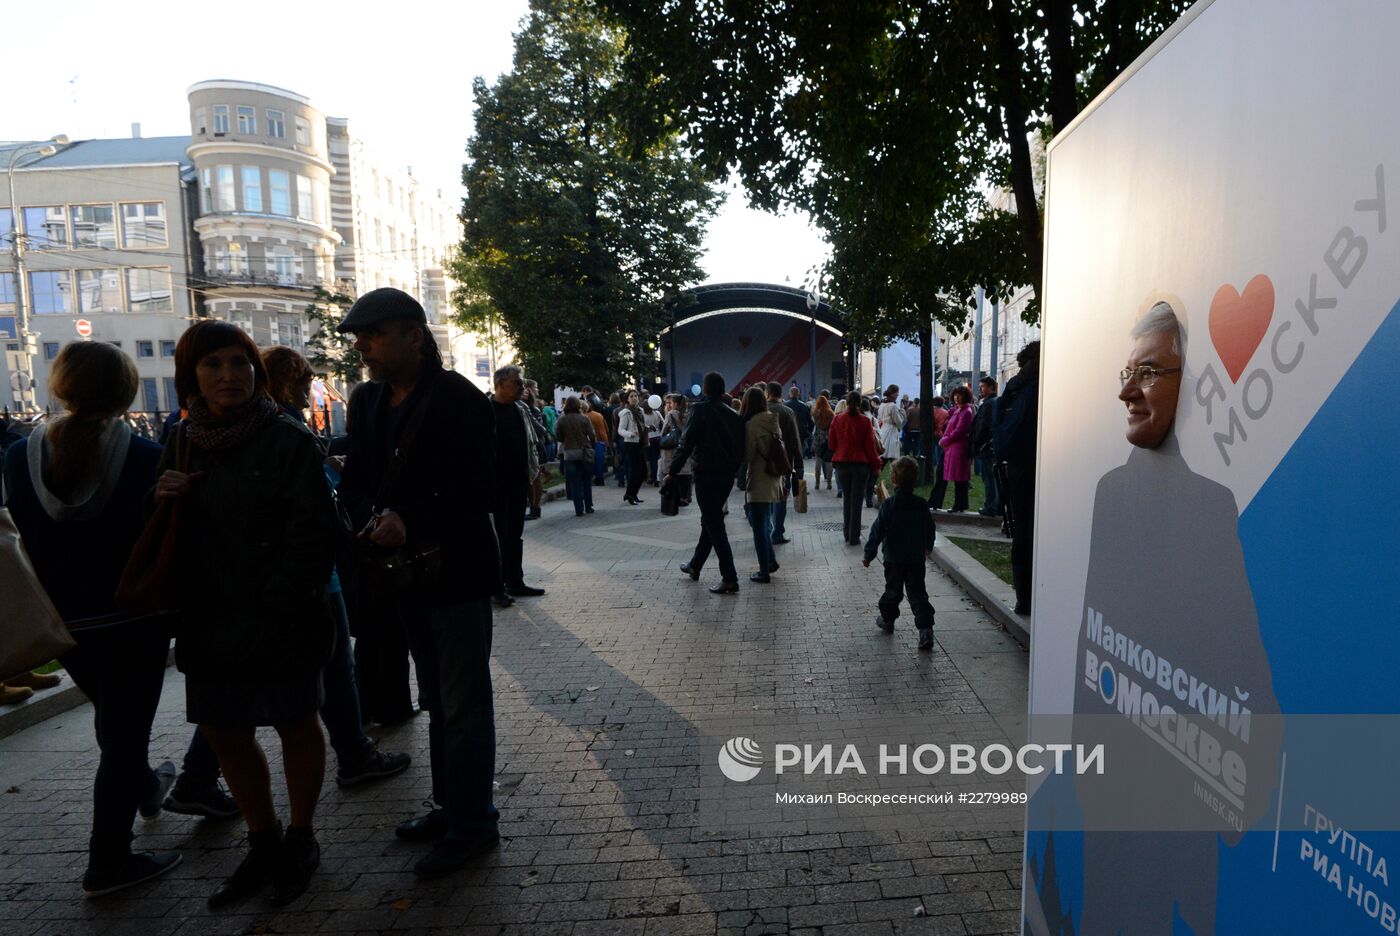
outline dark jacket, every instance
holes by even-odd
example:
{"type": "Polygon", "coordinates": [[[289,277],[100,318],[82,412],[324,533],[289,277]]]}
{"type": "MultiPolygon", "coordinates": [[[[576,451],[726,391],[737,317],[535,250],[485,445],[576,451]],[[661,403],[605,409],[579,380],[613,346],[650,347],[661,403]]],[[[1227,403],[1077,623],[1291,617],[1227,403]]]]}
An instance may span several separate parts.
{"type": "Polygon", "coordinates": [[[435,592],[416,596],[429,605],[489,598],[500,586],[499,553],[491,518],[495,486],[495,425],[491,404],[486,395],[458,373],[434,369],[435,379],[425,374],[405,402],[392,439],[388,436],[389,384],[382,382],[363,383],[352,393],[347,420],[350,448],[338,490],[358,531],[368,523],[379,487],[415,404],[422,399],[431,381],[434,385],[430,407],[386,504],[405,522],[408,548],[425,543],[441,543],[444,566],[443,587],[435,592]]]}
{"type": "Polygon", "coordinates": [[[997,457],[1013,465],[1033,466],[1036,458],[1038,387],[1038,371],[1028,372],[1024,369],[1008,380],[999,400],[992,420],[992,443],[997,457]]]}
{"type": "Polygon", "coordinates": [[[596,440],[592,424],[588,417],[580,413],[566,413],[561,415],[556,423],[557,440],[561,449],[587,449],[591,457],[596,440]]]}
{"type": "Polygon", "coordinates": [[[935,539],[935,525],[926,500],[915,495],[910,489],[898,488],[880,506],[865,545],[865,558],[872,561],[883,542],[883,562],[895,564],[923,564],[926,551],[932,549],[935,539]]]}
{"type": "Polygon", "coordinates": [[[802,477],[803,470],[802,436],[792,409],[778,400],[768,400],[766,410],[777,415],[784,446],[795,476],[802,477]]]}
{"type": "Polygon", "coordinates": [[[997,397],[989,397],[982,400],[977,407],[971,432],[971,451],[975,457],[991,456],[992,424],[997,402],[997,397]]]}
{"type": "Polygon", "coordinates": [[[28,438],[20,439],[7,449],[4,460],[5,500],[41,583],[66,623],[120,614],[113,598],[132,549],[145,526],[144,499],[156,480],[156,466],[162,451],[157,444],[132,435],[116,487],[99,515],[76,522],[56,522],[43,508],[32,482],[28,461],[28,438]]]}
{"type": "Polygon", "coordinates": [[[784,404],[793,412],[801,439],[806,439],[812,435],[814,427],[810,406],[799,399],[789,398],[784,404]]]}
{"type": "Polygon", "coordinates": [[[745,441],[743,419],[721,401],[705,398],[690,409],[689,418],[671,463],[675,467],[683,465],[693,456],[694,474],[709,477],[721,476],[734,477],[742,461],[745,441]]]}
{"type": "MultiPolygon", "coordinates": [[[[190,547],[183,570],[182,618],[175,654],[180,670],[203,680],[237,683],[271,681],[323,665],[330,655],[335,633],[321,596],[331,573],[339,526],[322,466],[322,455],[309,429],[280,412],[237,449],[210,453],[191,445],[189,471],[204,473],[184,507],[190,547]]],[[[175,467],[176,431],[172,433],[156,473],[175,467]]]]}

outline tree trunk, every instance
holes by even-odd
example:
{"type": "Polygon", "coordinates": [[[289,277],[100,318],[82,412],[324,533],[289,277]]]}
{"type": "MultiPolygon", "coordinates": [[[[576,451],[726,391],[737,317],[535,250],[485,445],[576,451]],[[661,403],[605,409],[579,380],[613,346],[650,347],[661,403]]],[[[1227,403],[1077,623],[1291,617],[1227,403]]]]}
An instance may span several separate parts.
{"type": "Polygon", "coordinates": [[[1050,95],[1049,108],[1053,131],[1058,134],[1070,124],[1078,113],[1077,94],[1077,74],[1071,38],[1073,29],[1073,0],[1047,0],[1047,40],[1050,70],[1050,95]]]}
{"type": "Polygon", "coordinates": [[[1043,258],[1041,222],[1035,197],[1033,171],[1028,140],[1028,115],[1023,99],[1021,58],[1013,26],[1008,0],[994,0],[992,13],[997,57],[996,79],[999,100],[1005,115],[1003,125],[1011,156],[1011,178],[1021,242],[1031,286],[1036,296],[1040,296],[1043,258]]]}
{"type": "Polygon", "coordinates": [[[934,462],[933,438],[934,420],[932,401],[934,394],[934,363],[936,352],[936,339],[931,324],[919,330],[920,358],[919,406],[919,430],[921,465],[921,484],[934,480],[931,473],[934,462]]]}

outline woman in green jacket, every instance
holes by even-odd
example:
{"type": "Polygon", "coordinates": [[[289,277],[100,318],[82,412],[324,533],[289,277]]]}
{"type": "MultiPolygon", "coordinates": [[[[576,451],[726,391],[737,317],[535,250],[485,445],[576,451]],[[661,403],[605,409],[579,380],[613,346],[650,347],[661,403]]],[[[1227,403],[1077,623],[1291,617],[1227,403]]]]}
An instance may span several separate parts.
{"type": "Polygon", "coordinates": [[[777,414],[768,411],[764,388],[757,386],[749,389],[742,398],[741,413],[745,423],[746,510],[754,535],[754,542],[760,569],[749,577],[755,583],[767,583],[778,568],[772,545],[768,517],[773,504],[782,500],[784,478],[768,471],[767,456],[772,446],[783,446],[777,414]]]}

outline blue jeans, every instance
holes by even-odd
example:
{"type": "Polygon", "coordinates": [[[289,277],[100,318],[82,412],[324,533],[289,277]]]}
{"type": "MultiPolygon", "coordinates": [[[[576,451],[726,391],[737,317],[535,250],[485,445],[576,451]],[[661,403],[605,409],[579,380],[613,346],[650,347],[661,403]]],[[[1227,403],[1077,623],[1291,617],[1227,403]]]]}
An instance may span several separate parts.
{"type": "Polygon", "coordinates": [[[993,465],[994,461],[992,457],[977,457],[975,461],[977,473],[983,480],[985,496],[984,511],[994,516],[1001,516],[1001,492],[996,477],[993,465]]]}
{"type": "Polygon", "coordinates": [[[759,574],[768,575],[776,562],[773,549],[769,524],[771,511],[777,504],[750,502],[745,506],[753,533],[755,549],[759,564],[759,574]]]}
{"type": "Polygon", "coordinates": [[[493,802],[496,738],[489,662],[492,639],[492,613],[489,600],[482,599],[429,608],[410,601],[401,607],[417,674],[421,706],[429,713],[429,738],[433,801],[444,810],[450,838],[466,838],[495,832],[499,814],[493,802]]]}
{"type": "Polygon", "coordinates": [[[786,495],[782,500],[772,503],[768,513],[768,530],[770,539],[785,538],[785,522],[787,511],[787,500],[786,495]]]}
{"type": "Polygon", "coordinates": [[[594,452],[593,474],[596,479],[604,479],[606,475],[606,443],[600,441],[595,443],[594,452]]]}
{"type": "Polygon", "coordinates": [[[591,467],[588,463],[581,460],[563,461],[564,472],[570,495],[578,515],[584,513],[585,509],[593,507],[592,498],[592,486],[589,472],[591,467]]]}
{"type": "Polygon", "coordinates": [[[373,741],[365,735],[356,678],[349,623],[345,603],[341,591],[327,593],[325,600],[336,624],[336,640],[333,653],[323,672],[325,696],[320,715],[339,763],[343,767],[352,767],[368,756],[373,747],[373,741]]]}

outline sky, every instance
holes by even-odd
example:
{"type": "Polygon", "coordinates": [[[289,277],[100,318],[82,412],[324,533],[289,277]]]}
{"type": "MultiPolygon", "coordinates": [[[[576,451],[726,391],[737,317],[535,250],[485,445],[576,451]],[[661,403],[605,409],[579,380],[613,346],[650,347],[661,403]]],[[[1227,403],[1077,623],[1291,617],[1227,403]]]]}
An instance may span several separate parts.
{"type": "MultiPolygon", "coordinates": [[[[526,0],[465,0],[459,3],[398,0],[391,5],[278,3],[255,0],[204,7],[165,0],[144,0],[137,4],[73,0],[53,7],[45,3],[9,4],[5,16],[8,85],[0,115],[0,140],[43,139],[62,132],[74,139],[129,136],[132,123],[140,123],[143,136],[186,135],[190,131],[186,91],[191,84],[208,79],[238,79],[274,85],[305,95],[327,115],[350,118],[351,128],[387,166],[412,168],[419,181],[461,197],[460,170],[471,128],[471,83],[478,74],[490,81],[511,66],[512,34],[529,8],[526,0]]],[[[728,200],[710,227],[702,263],[706,282],[761,281],[803,285],[828,253],[819,233],[800,216],[776,216],[748,209],[743,193],[730,184],[728,200]]]]}

